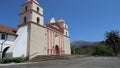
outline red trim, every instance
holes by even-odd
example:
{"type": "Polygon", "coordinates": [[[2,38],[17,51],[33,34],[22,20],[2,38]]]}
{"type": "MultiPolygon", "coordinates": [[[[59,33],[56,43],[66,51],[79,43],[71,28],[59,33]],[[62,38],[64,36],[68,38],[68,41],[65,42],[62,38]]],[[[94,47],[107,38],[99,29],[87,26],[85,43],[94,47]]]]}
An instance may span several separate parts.
{"type": "MultiPolygon", "coordinates": [[[[47,29],[47,48],[49,49],[49,43],[48,45],[49,41],[48,38],[49,40],[49,33],[47,29]]],[[[49,55],[49,50],[48,50],[47,54],[49,55]]]]}
{"type": "MultiPolygon", "coordinates": [[[[51,49],[50,40],[50,29],[49,31],[49,44],[48,42],[49,46],[49,49],[51,49]]],[[[51,51],[49,53],[51,56],[51,51]]]]}
{"type": "Polygon", "coordinates": [[[55,46],[55,32],[53,32],[53,46],[55,46]]]}
{"type": "Polygon", "coordinates": [[[53,35],[52,32],[54,31],[51,31],[51,47],[53,47],[53,35]]]}
{"type": "Polygon", "coordinates": [[[49,23],[45,25],[47,26],[45,27],[47,27],[60,32],[63,33],[64,33],[64,29],[60,27],[58,23],[52,23],[54,24],[49,23]],[[54,25],[58,27],[60,28],[58,28],[54,27],[54,25]]]}
{"type": "MultiPolygon", "coordinates": [[[[33,18],[32,13],[32,12],[30,12],[30,21],[32,21],[32,16],[33,18]]],[[[33,7],[33,5],[31,5],[30,8],[31,10],[33,7]]]]}
{"type": "Polygon", "coordinates": [[[47,29],[55,32],[59,34],[63,35],[63,32],[58,31],[49,27],[46,26],[47,29]]]}
{"type": "Polygon", "coordinates": [[[39,13],[36,11],[32,9],[28,9],[30,10],[20,13],[19,15],[25,14],[27,12],[32,11],[42,16],[43,18],[44,16],[44,15],[39,13]]]}
{"type": "MultiPolygon", "coordinates": [[[[52,42],[51,37],[51,30],[50,32],[50,43],[49,43],[52,50],[52,46],[51,40],[52,42]]],[[[51,50],[51,55],[52,53],[52,52],[51,50]]]]}
{"type": "Polygon", "coordinates": [[[42,8],[44,8],[39,4],[37,4],[37,3],[33,1],[28,1],[30,2],[27,2],[20,6],[23,6],[29,3],[33,3],[32,2],[36,4],[42,8]]]}
{"type": "MultiPolygon", "coordinates": [[[[60,43],[59,49],[60,49],[60,54],[61,54],[61,43],[60,43]]],[[[60,42],[61,42],[61,37],[60,37],[60,42]]],[[[60,35],[61,36],[61,35],[60,35]]]]}
{"type": "MultiPolygon", "coordinates": [[[[60,47],[61,47],[60,40],[61,42],[60,38],[60,34],[59,37],[59,50],[61,50],[60,47]]],[[[61,53],[61,52],[60,51],[60,53],[61,53]]]]}
{"type": "MultiPolygon", "coordinates": [[[[62,43],[61,43],[62,41],[61,37],[62,37],[60,34],[60,45],[61,45],[60,48],[62,51],[62,43]]],[[[62,55],[62,52],[61,53],[62,55]]]]}
{"type": "Polygon", "coordinates": [[[32,21],[32,13],[30,13],[30,21],[32,21]]]}
{"type": "Polygon", "coordinates": [[[18,28],[22,27],[30,23],[40,26],[44,28],[46,28],[44,25],[38,24],[32,21],[27,21],[29,22],[23,23],[18,25],[18,28]]]}
{"type": "Polygon", "coordinates": [[[62,38],[63,38],[63,50],[64,50],[63,54],[65,54],[64,43],[64,34],[62,38]]]}

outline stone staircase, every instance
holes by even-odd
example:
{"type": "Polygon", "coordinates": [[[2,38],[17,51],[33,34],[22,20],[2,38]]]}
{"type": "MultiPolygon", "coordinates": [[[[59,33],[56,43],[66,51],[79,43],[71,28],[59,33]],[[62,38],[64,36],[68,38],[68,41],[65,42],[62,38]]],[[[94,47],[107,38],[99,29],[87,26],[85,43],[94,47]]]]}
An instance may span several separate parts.
{"type": "Polygon", "coordinates": [[[49,60],[62,60],[69,59],[69,55],[53,55],[47,56],[43,56],[39,55],[41,56],[36,56],[36,57],[28,61],[31,62],[36,62],[49,60]]]}

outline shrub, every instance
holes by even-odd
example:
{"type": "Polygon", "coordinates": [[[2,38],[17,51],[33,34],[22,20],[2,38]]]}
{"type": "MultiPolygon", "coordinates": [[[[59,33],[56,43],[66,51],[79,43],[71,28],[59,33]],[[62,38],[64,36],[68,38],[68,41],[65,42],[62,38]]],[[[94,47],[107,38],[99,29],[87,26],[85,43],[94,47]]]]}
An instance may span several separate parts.
{"type": "Polygon", "coordinates": [[[71,48],[71,54],[75,54],[75,49],[72,45],[71,48]]]}
{"type": "Polygon", "coordinates": [[[112,48],[105,45],[98,45],[94,47],[94,50],[93,55],[104,56],[112,56],[113,55],[113,51],[112,48]]]}
{"type": "Polygon", "coordinates": [[[15,63],[19,63],[24,62],[28,60],[28,57],[16,57],[14,58],[4,58],[0,59],[0,63],[10,63],[14,62],[15,63]]]}
{"type": "Polygon", "coordinates": [[[94,46],[83,46],[79,48],[80,55],[88,55],[86,56],[90,55],[88,56],[92,55],[93,51],[94,53],[94,46]]]}
{"type": "Polygon", "coordinates": [[[12,62],[12,58],[2,58],[1,60],[0,58],[0,63],[7,63],[12,62]]]}

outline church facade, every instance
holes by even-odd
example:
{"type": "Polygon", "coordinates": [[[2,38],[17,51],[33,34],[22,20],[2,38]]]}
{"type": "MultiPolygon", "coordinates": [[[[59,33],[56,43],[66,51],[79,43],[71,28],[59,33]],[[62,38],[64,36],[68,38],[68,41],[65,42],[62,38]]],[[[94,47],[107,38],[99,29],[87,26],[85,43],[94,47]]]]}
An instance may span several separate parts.
{"type": "MultiPolygon", "coordinates": [[[[1,42],[1,46],[4,46],[1,49],[1,55],[4,57],[12,57],[29,56],[30,58],[30,59],[35,57],[39,55],[65,55],[63,54],[69,55],[71,54],[70,41],[69,33],[68,28],[68,26],[65,21],[61,18],[57,21],[54,18],[54,17],[46,24],[44,24],[44,17],[43,10],[44,10],[42,6],[35,0],[27,0],[27,2],[21,6],[22,8],[22,12],[20,14],[20,24],[18,25],[18,29],[9,28],[4,26],[4,28],[12,29],[10,30],[14,32],[9,33],[11,32],[9,31],[8,33],[7,29],[4,31],[0,30],[0,33],[3,34],[5,33],[5,36],[11,35],[14,37],[10,37],[13,39],[9,45],[7,46],[6,47],[5,43],[9,41],[6,39],[5,41],[4,38],[1,42]],[[7,47],[7,50],[6,48],[7,47]]],[[[1,34],[0,36],[3,37],[1,34]]],[[[2,27],[1,25],[0,29],[2,27]]]]}

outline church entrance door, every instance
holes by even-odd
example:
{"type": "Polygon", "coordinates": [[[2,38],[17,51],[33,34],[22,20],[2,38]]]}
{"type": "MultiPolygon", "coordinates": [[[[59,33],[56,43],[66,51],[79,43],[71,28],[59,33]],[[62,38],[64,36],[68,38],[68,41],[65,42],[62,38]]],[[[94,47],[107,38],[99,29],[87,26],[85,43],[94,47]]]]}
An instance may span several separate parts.
{"type": "Polygon", "coordinates": [[[59,50],[59,46],[57,45],[55,46],[56,54],[57,55],[61,54],[60,53],[59,50]]]}

